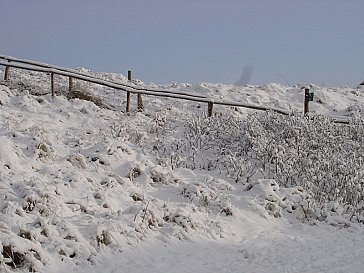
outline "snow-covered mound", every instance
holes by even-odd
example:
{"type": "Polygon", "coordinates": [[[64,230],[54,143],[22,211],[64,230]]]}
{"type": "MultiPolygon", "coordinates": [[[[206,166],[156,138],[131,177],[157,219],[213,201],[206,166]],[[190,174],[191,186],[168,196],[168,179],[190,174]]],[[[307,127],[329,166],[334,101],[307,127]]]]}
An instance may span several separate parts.
{"type": "MultiPolygon", "coordinates": [[[[27,272],[119,272],[118,266],[123,264],[131,272],[146,272],[145,266],[151,261],[141,259],[138,253],[143,249],[151,249],[145,256],[152,259],[153,246],[157,253],[163,252],[162,248],[154,245],[176,246],[176,261],[184,247],[191,252],[204,249],[210,260],[221,263],[234,257],[241,257],[225,267],[225,272],[232,272],[236,269],[250,268],[249,272],[266,272],[259,261],[275,252],[265,244],[274,237],[286,246],[297,245],[304,251],[304,234],[320,239],[344,227],[348,230],[342,236],[349,239],[347,244],[338,248],[350,249],[354,243],[356,247],[351,267],[342,267],[348,272],[360,272],[357,259],[364,249],[364,239],[354,239],[362,234],[363,210],[362,108],[364,98],[360,89],[311,87],[315,92],[315,100],[311,105],[312,112],[356,118],[351,125],[334,125],[329,118],[322,117],[306,120],[296,114],[284,118],[277,114],[254,114],[249,110],[219,106],[214,108],[215,116],[208,119],[205,114],[207,106],[200,103],[144,96],[145,112],[125,114],[125,93],[81,82],[76,84],[79,91],[89,96],[80,98],[68,96],[67,79],[59,78],[57,82],[57,97],[50,97],[48,75],[13,70],[11,83],[0,82],[0,271],[10,272],[19,270],[27,272]],[[298,243],[284,236],[289,233],[298,238],[298,243]],[[228,257],[229,244],[235,252],[228,257]],[[206,251],[209,247],[217,247],[216,252],[206,251]],[[294,233],[296,228],[303,229],[302,234],[294,233]],[[321,167],[320,161],[327,161],[326,167],[321,167]],[[322,188],[328,193],[320,195],[322,188]],[[325,145],[330,142],[338,145],[325,145]]],[[[228,101],[237,101],[294,111],[301,109],[303,102],[302,86],[287,87],[277,84],[262,86],[234,86],[202,83],[197,85],[175,84],[168,86],[148,86],[199,94],[228,101]]],[[[305,262],[294,264],[287,259],[282,267],[291,272],[303,272],[305,262]]],[[[196,272],[222,272],[224,267],[210,267],[195,263],[196,272]]],[[[123,75],[94,73],[98,77],[126,82],[123,75]]],[[[271,258],[274,266],[269,272],[278,272],[282,257],[271,258]]],[[[180,265],[168,272],[191,272],[191,268],[180,265]]],[[[153,265],[155,272],[160,272],[164,267],[153,265]]],[[[331,248],[336,241],[330,236],[331,248]]],[[[320,263],[318,272],[327,265],[320,263]]],[[[304,257],[308,257],[307,253],[295,253],[304,257]]],[[[192,264],[198,260],[190,257],[192,264]]]]}

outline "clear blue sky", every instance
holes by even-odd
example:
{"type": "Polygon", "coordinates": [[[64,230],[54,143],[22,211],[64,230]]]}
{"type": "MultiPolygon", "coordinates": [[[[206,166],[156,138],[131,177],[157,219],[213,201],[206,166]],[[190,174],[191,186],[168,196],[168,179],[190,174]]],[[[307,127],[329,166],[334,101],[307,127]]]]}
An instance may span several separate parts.
{"type": "Polygon", "coordinates": [[[354,86],[364,79],[364,0],[181,0],[0,0],[0,53],[70,67],[86,67],[96,71],[119,72],[125,74],[128,69],[132,69],[134,76],[146,82],[164,83],[175,82],[190,82],[235,83],[239,80],[244,83],[261,84],[272,82],[285,83],[285,79],[291,84],[309,82],[325,86],[348,85],[354,86]]]}

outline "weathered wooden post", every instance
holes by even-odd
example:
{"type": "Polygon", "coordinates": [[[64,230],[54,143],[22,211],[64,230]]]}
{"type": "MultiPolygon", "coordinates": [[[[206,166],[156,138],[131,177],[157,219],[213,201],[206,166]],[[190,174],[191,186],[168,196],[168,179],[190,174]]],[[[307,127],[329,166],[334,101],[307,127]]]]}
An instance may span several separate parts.
{"type": "Polygon", "coordinates": [[[305,92],[304,103],[304,115],[306,115],[308,113],[309,109],[309,89],[307,88],[305,88],[305,92]]]}
{"type": "Polygon", "coordinates": [[[73,77],[69,77],[69,92],[71,92],[73,88],[73,77]]]}
{"type": "Polygon", "coordinates": [[[211,117],[213,113],[213,102],[208,102],[208,117],[211,117]]]}
{"type": "Polygon", "coordinates": [[[137,99],[138,103],[138,112],[143,112],[144,107],[143,106],[142,98],[142,94],[139,94],[138,92],[138,101],[137,99]]]}
{"type": "Polygon", "coordinates": [[[54,72],[51,72],[51,88],[52,96],[54,97],[55,96],[54,87],[54,72]]]}
{"type": "Polygon", "coordinates": [[[309,111],[309,102],[312,101],[313,101],[314,95],[314,93],[310,93],[309,91],[311,90],[309,88],[305,88],[304,106],[304,115],[306,115],[309,111]]]}
{"type": "MultiPolygon", "coordinates": [[[[130,93],[131,92],[127,91],[127,97],[126,112],[129,113],[130,111],[130,93]]],[[[132,74],[131,70],[128,70],[128,81],[131,81],[132,79],[132,74]]]]}
{"type": "MultiPolygon", "coordinates": [[[[9,81],[10,79],[10,66],[6,66],[5,71],[4,79],[5,81],[9,81]]],[[[11,62],[9,61],[8,61],[9,63],[11,62]]]]}

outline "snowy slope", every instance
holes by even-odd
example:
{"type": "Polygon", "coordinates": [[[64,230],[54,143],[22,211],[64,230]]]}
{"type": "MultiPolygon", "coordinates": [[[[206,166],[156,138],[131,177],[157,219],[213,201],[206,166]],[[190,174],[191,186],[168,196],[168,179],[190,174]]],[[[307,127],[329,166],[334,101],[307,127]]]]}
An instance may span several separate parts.
{"type": "MultiPolygon", "coordinates": [[[[179,138],[185,135],[188,122],[204,115],[207,105],[144,96],[145,112],[125,115],[125,93],[79,82],[76,88],[100,99],[107,108],[99,107],[89,101],[67,98],[67,80],[57,79],[58,96],[53,98],[48,93],[47,75],[25,73],[14,70],[12,83],[0,84],[0,144],[0,213],[1,217],[0,230],[0,271],[73,272],[339,272],[362,272],[362,261],[364,257],[364,241],[362,224],[347,219],[335,210],[323,221],[308,219],[305,211],[290,208],[302,203],[310,195],[298,187],[284,188],[272,179],[263,179],[256,174],[248,183],[239,183],[224,170],[201,167],[205,160],[198,154],[186,160],[178,157],[170,147],[180,144],[179,138]]],[[[288,110],[301,110],[303,102],[301,86],[288,87],[276,84],[261,86],[234,86],[202,83],[197,85],[181,84],[155,87],[200,94],[229,101],[238,101],[288,110]]],[[[361,115],[364,102],[363,90],[352,88],[326,88],[315,87],[315,100],[311,105],[312,112],[347,117],[361,115]]],[[[219,106],[213,109],[219,115],[234,115],[243,120],[250,111],[219,106]]],[[[126,81],[122,75],[96,73],[106,79],[126,81]]]]}

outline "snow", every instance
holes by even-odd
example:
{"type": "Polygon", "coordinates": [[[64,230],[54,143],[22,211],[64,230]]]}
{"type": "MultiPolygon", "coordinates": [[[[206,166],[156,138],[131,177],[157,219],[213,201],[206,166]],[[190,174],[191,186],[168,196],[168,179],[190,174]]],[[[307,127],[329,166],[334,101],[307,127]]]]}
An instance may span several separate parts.
{"type": "MultiPolygon", "coordinates": [[[[149,96],[143,96],[145,112],[124,113],[126,93],[77,81],[75,85],[77,89],[98,98],[106,107],[99,107],[92,102],[76,98],[68,99],[66,78],[56,78],[57,97],[50,97],[48,75],[25,72],[13,69],[10,83],[0,82],[0,201],[0,272],[218,272],[361,272],[364,255],[363,223],[346,218],[340,204],[333,202],[326,204],[326,208],[310,207],[312,194],[301,187],[285,187],[272,177],[268,179],[261,173],[252,171],[254,167],[240,169],[243,182],[237,183],[232,168],[238,168],[244,158],[231,154],[231,164],[224,169],[213,161],[213,140],[222,139],[234,147],[227,135],[213,131],[225,123],[218,124],[218,116],[236,115],[237,120],[246,118],[252,110],[230,107],[214,106],[215,119],[201,120],[208,107],[204,104],[149,96]]],[[[293,111],[303,111],[303,85],[289,86],[274,84],[259,86],[243,86],[203,83],[193,85],[176,83],[166,86],[151,85],[147,87],[211,97],[220,100],[247,103],[293,111]]],[[[320,87],[310,85],[316,96],[311,105],[311,112],[347,118],[362,115],[364,102],[362,89],[346,87],[320,87]]],[[[123,75],[94,72],[81,68],[78,70],[108,80],[127,82],[123,75]]],[[[136,99],[132,98],[132,109],[136,109],[136,99]]],[[[234,137],[239,140],[241,136],[237,133],[234,137]]],[[[135,81],[139,86],[145,83],[135,81]]]]}
{"type": "MultiPolygon", "coordinates": [[[[237,242],[215,241],[206,240],[187,242],[175,241],[163,244],[157,241],[145,243],[121,253],[122,259],[116,263],[113,257],[114,253],[106,253],[99,258],[102,265],[109,264],[108,272],[120,272],[120,268],[128,272],[203,272],[313,272],[362,272],[362,254],[363,239],[358,241],[353,238],[363,236],[362,232],[349,232],[326,227],[315,227],[297,226],[287,229],[273,224],[274,230],[266,225],[253,232],[251,230],[245,231],[246,237],[237,242]]],[[[93,269],[90,265],[78,272],[87,272],[94,269],[98,272],[105,270],[104,267],[96,265],[93,269]]]]}

